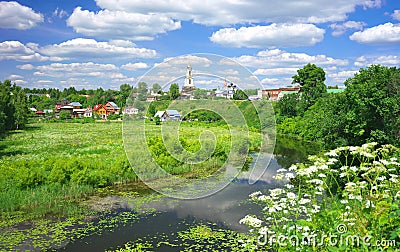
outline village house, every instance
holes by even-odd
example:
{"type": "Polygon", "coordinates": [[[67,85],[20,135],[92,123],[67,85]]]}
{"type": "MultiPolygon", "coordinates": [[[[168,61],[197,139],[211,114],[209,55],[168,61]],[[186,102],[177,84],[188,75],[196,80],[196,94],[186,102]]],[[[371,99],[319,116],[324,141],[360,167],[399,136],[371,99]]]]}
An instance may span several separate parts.
{"type": "Polygon", "coordinates": [[[84,117],[87,118],[91,118],[93,115],[93,111],[91,107],[89,107],[85,110],[84,115],[84,117]]]}
{"type": "Polygon", "coordinates": [[[94,106],[93,111],[96,114],[102,119],[107,119],[108,114],[107,111],[107,110],[103,104],[98,104],[94,106]]]}
{"type": "Polygon", "coordinates": [[[260,90],[258,96],[264,97],[270,100],[278,100],[284,96],[285,94],[294,93],[298,93],[300,90],[300,86],[295,86],[297,87],[287,87],[272,89],[260,90]],[[284,92],[286,93],[281,93],[284,92]]]}
{"type": "Polygon", "coordinates": [[[167,110],[163,111],[157,111],[157,113],[153,116],[156,117],[158,116],[161,120],[162,121],[172,121],[181,120],[181,114],[176,110],[167,110]]]}
{"type": "Polygon", "coordinates": [[[137,115],[139,111],[138,109],[131,106],[127,106],[129,107],[124,108],[122,112],[123,115],[129,115],[127,116],[137,115]]]}
{"type": "Polygon", "coordinates": [[[120,108],[113,102],[108,102],[104,105],[107,112],[107,114],[119,114],[120,110],[120,108]]]}

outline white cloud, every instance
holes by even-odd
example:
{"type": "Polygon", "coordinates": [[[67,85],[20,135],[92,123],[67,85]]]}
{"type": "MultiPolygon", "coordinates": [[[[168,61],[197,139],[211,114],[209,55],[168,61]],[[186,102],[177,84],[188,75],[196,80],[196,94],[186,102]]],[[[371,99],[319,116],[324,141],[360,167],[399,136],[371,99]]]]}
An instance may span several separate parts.
{"type": "Polygon", "coordinates": [[[378,64],[388,66],[396,66],[400,65],[400,56],[394,55],[384,55],[382,56],[375,56],[377,57],[371,56],[362,56],[357,58],[354,64],[355,66],[360,67],[365,67],[374,64],[378,64]]]}
{"type": "Polygon", "coordinates": [[[261,47],[265,48],[272,47],[283,47],[306,46],[313,45],[323,40],[325,31],[312,24],[273,24],[265,26],[242,27],[238,29],[232,28],[224,28],[214,32],[210,38],[211,41],[225,46],[236,47],[253,47],[257,48],[261,47]]]}
{"type": "Polygon", "coordinates": [[[330,73],[326,75],[334,81],[334,83],[342,83],[349,78],[353,77],[355,73],[359,72],[358,71],[352,70],[348,70],[344,71],[341,71],[333,73],[330,73]]]}
{"type": "Polygon", "coordinates": [[[226,25],[244,23],[269,22],[278,22],[287,21],[291,22],[318,23],[342,21],[346,19],[348,13],[354,12],[357,6],[361,6],[365,8],[373,8],[381,6],[381,0],[338,0],[334,1],[326,0],[287,0],[283,1],[277,0],[262,1],[258,0],[202,0],[204,1],[193,0],[96,0],[97,5],[104,9],[134,13],[156,13],[166,15],[174,19],[183,20],[191,20],[195,23],[210,25],[226,25]]]}
{"type": "Polygon", "coordinates": [[[33,74],[39,76],[44,76],[60,78],[67,77],[106,77],[113,73],[117,72],[118,68],[112,64],[99,64],[91,62],[85,63],[72,63],[68,64],[58,63],[54,63],[47,65],[37,66],[36,69],[39,70],[33,74]]]}
{"type": "Polygon", "coordinates": [[[129,63],[121,66],[121,70],[122,69],[130,71],[134,71],[138,69],[145,69],[150,67],[145,63],[143,62],[138,62],[136,63],[129,63]]]}
{"type": "Polygon", "coordinates": [[[50,59],[41,55],[27,45],[25,45],[18,41],[5,41],[0,43],[0,60],[6,60],[27,61],[42,61],[50,59]]]}
{"type": "Polygon", "coordinates": [[[332,35],[335,36],[339,36],[343,34],[349,30],[362,30],[364,26],[368,25],[367,24],[363,22],[352,21],[348,21],[343,23],[342,24],[336,23],[330,25],[330,28],[333,29],[332,35]]]}
{"type": "Polygon", "coordinates": [[[145,14],[132,12],[130,13],[122,10],[112,11],[105,9],[96,13],[86,10],[82,10],[81,7],[77,7],[67,21],[68,25],[74,28],[75,31],[82,34],[99,37],[99,38],[114,39],[141,40],[152,40],[156,35],[165,33],[168,31],[179,29],[181,28],[181,23],[170,18],[164,15],[156,14],[145,14]]]}
{"type": "Polygon", "coordinates": [[[35,67],[31,64],[26,64],[22,65],[17,65],[16,67],[23,70],[33,70],[34,68],[35,67]]]}
{"type": "Polygon", "coordinates": [[[366,29],[364,31],[360,31],[356,32],[350,36],[350,39],[363,44],[375,45],[396,44],[400,43],[400,24],[394,24],[389,22],[389,23],[382,24],[377,26],[366,29]]]}
{"type": "Polygon", "coordinates": [[[12,74],[13,75],[9,75],[7,78],[7,79],[12,80],[18,79],[22,79],[25,77],[18,75],[12,74]]]}
{"type": "Polygon", "coordinates": [[[277,67],[279,68],[263,69],[258,69],[252,74],[259,75],[294,75],[298,72],[297,71],[299,68],[288,67],[286,68],[281,68],[277,67]]]}
{"type": "Polygon", "coordinates": [[[400,10],[394,10],[393,14],[390,16],[395,20],[399,20],[400,22],[400,10]]]}
{"type": "Polygon", "coordinates": [[[4,2],[0,2],[0,28],[8,28],[22,30],[26,30],[35,27],[39,23],[43,22],[44,19],[42,14],[36,12],[30,8],[22,5],[16,2],[6,2],[2,1],[4,2]]]}
{"type": "Polygon", "coordinates": [[[61,9],[59,9],[58,7],[54,10],[53,15],[55,17],[61,18],[60,19],[65,17],[69,15],[68,14],[65,10],[61,9]]]}
{"type": "Polygon", "coordinates": [[[38,49],[41,53],[46,55],[53,56],[68,58],[81,58],[88,59],[105,58],[103,57],[112,58],[154,58],[157,54],[155,50],[148,49],[144,48],[138,48],[134,46],[134,44],[128,41],[97,42],[96,40],[91,39],[77,38],[58,44],[49,45],[38,49]]]}
{"type": "Polygon", "coordinates": [[[244,55],[233,59],[247,67],[264,68],[289,68],[296,68],[303,67],[305,64],[310,63],[316,64],[318,66],[348,66],[348,60],[336,59],[332,58],[325,55],[309,55],[305,53],[292,53],[277,49],[272,50],[265,50],[258,52],[256,56],[244,55]]]}

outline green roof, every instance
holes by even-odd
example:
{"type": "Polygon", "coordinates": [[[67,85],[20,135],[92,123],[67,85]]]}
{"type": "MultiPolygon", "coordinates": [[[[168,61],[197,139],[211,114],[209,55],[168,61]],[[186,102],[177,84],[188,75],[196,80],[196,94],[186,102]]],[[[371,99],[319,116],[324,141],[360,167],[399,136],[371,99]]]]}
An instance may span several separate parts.
{"type": "Polygon", "coordinates": [[[283,95],[292,94],[296,94],[300,91],[281,91],[282,96],[283,95]]]}
{"type": "Polygon", "coordinates": [[[327,89],[327,93],[339,93],[344,92],[345,88],[339,88],[335,89],[327,89]]]}

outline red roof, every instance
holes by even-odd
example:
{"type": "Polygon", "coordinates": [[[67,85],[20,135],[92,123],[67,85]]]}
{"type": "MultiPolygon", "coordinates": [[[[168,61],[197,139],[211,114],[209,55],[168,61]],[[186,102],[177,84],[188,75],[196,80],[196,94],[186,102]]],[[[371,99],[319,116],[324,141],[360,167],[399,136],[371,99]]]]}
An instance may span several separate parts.
{"type": "Polygon", "coordinates": [[[102,107],[105,109],[103,104],[98,104],[94,106],[93,110],[96,111],[102,107]]]}

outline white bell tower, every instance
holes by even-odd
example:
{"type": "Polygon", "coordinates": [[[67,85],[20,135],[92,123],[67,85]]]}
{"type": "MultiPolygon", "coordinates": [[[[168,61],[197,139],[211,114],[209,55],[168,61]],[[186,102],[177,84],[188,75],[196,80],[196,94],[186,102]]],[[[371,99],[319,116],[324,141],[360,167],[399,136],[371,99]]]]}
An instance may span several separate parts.
{"type": "Polygon", "coordinates": [[[192,73],[192,67],[190,66],[190,62],[188,62],[188,65],[186,71],[185,79],[183,89],[184,92],[189,92],[194,90],[195,88],[192,73]]]}

